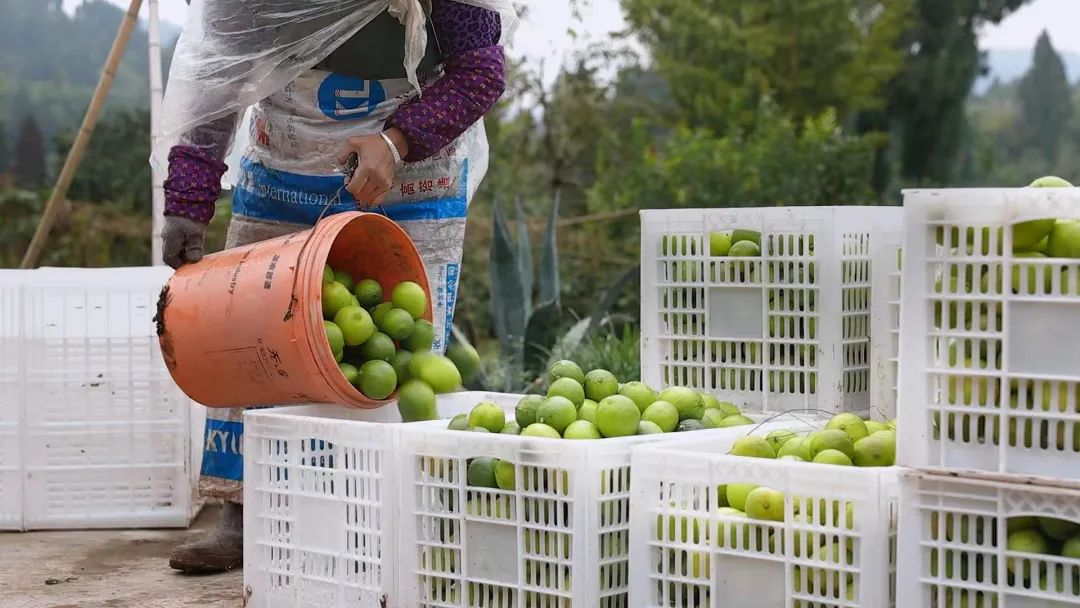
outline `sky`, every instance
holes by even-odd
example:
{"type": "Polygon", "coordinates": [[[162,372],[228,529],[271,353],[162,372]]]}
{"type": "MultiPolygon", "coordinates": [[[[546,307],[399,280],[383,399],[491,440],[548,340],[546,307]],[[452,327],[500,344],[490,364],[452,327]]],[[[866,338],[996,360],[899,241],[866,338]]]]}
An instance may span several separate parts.
{"type": "MultiPolygon", "coordinates": [[[[589,41],[600,40],[623,26],[618,0],[589,0],[591,6],[584,12],[584,22],[576,26],[581,35],[576,43],[565,33],[572,22],[567,0],[525,0],[530,12],[519,30],[512,48],[513,53],[554,66],[560,64],[572,49],[579,48],[589,41]]],[[[1034,0],[998,25],[984,29],[981,33],[982,48],[1030,49],[1043,28],[1048,30],[1057,49],[1080,51],[1080,37],[1075,34],[1077,25],[1080,21],[1080,0],[1034,0]]],[[[159,10],[163,19],[179,24],[183,23],[187,8],[184,0],[159,0],[159,10]]],[[[64,0],[64,7],[70,9],[80,4],[83,0],[64,0]]],[[[108,0],[115,4],[127,7],[128,0],[108,0]]],[[[145,0],[142,15],[148,13],[145,0]]]]}

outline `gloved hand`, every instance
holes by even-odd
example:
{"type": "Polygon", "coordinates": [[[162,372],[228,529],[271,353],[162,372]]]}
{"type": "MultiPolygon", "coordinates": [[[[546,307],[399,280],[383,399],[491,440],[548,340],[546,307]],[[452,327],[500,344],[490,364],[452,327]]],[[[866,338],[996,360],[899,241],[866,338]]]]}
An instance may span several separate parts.
{"type": "Polygon", "coordinates": [[[162,234],[163,245],[162,249],[163,261],[171,267],[177,269],[183,265],[200,261],[203,256],[206,225],[183,216],[166,216],[162,234]]]}

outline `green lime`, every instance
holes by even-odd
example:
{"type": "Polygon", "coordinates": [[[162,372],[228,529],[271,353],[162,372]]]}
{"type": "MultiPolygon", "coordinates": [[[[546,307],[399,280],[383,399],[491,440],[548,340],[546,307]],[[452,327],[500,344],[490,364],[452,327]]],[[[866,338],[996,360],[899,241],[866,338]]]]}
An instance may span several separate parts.
{"type": "Polygon", "coordinates": [[[835,449],[826,449],[821,451],[814,457],[813,462],[820,464],[825,464],[845,466],[853,466],[852,460],[844,453],[835,449]]]}
{"type": "Polygon", "coordinates": [[[331,350],[336,356],[344,351],[344,337],[341,328],[331,321],[324,321],[324,328],[327,340],[331,350]]]}
{"type": "Polygon", "coordinates": [[[478,404],[472,409],[469,415],[469,422],[471,426],[484,428],[493,433],[497,433],[501,432],[506,423],[505,418],[505,414],[501,408],[496,404],[490,401],[486,401],[478,404]]]}
{"type": "Polygon", "coordinates": [[[520,425],[514,420],[509,420],[511,421],[507,421],[500,433],[503,434],[519,435],[521,431],[520,425]]]}
{"type": "Polygon", "coordinates": [[[624,395],[613,395],[599,402],[596,414],[596,425],[604,437],[618,437],[635,435],[641,418],[641,413],[634,401],[624,395]]]}
{"type": "Polygon", "coordinates": [[[702,430],[706,428],[700,420],[691,418],[680,421],[675,430],[675,432],[684,432],[702,430]]]}
{"type": "Polygon", "coordinates": [[[359,379],[359,370],[352,364],[343,362],[338,364],[339,369],[350,384],[357,386],[359,379]]]}
{"type": "Polygon", "coordinates": [[[345,287],[351,293],[354,285],[354,281],[352,277],[347,271],[338,270],[334,272],[334,279],[345,287]]]}
{"type": "Polygon", "coordinates": [[[702,400],[704,410],[713,409],[720,409],[720,403],[718,399],[710,393],[700,392],[699,394],[702,400]]]}
{"type": "Polygon", "coordinates": [[[470,427],[469,430],[470,432],[489,433],[491,432],[487,429],[483,427],[470,427]]]}
{"type": "Polygon", "coordinates": [[[737,415],[732,415],[724,417],[720,422],[717,428],[728,428],[756,424],[754,420],[743,415],[739,414],[737,415]]]}
{"type": "Polygon", "coordinates": [[[534,423],[525,428],[521,433],[521,436],[550,438],[555,439],[561,439],[561,436],[558,431],[546,424],[540,423],[534,423]]]}
{"type": "Polygon", "coordinates": [[[431,322],[422,319],[413,322],[413,328],[411,333],[403,343],[403,347],[411,351],[427,351],[431,349],[434,341],[434,328],[431,322]]]}
{"type": "Polygon", "coordinates": [[[731,240],[733,244],[743,241],[749,241],[759,246],[760,246],[761,232],[745,229],[733,229],[731,236],[731,240]]]}
{"type": "MultiPolygon", "coordinates": [[[[426,354],[422,357],[413,355],[413,363],[418,361],[419,373],[414,372],[414,376],[418,377],[426,382],[434,389],[437,394],[443,394],[455,391],[461,386],[462,381],[460,373],[454,364],[446,356],[431,354],[426,354]]],[[[410,364],[410,368],[416,367],[410,364]]],[[[498,432],[497,428],[492,432],[498,432]]]]}
{"type": "Polygon", "coordinates": [[[480,370],[480,359],[479,355],[473,346],[465,342],[454,340],[447,349],[446,354],[453,362],[461,374],[464,381],[468,382],[475,378],[480,370]]]}
{"type": "Polygon", "coordinates": [[[637,406],[639,411],[643,411],[651,404],[658,399],[657,393],[650,387],[643,382],[634,381],[623,384],[617,393],[631,399],[637,406]]]}
{"type": "Polygon", "coordinates": [[[383,302],[383,291],[381,285],[376,281],[372,279],[364,279],[357,283],[353,291],[354,296],[356,297],[360,305],[366,309],[371,309],[383,302]]]}
{"type": "Polygon", "coordinates": [[[641,416],[642,420],[653,423],[663,432],[673,432],[678,424],[679,420],[679,413],[677,408],[671,403],[664,401],[656,401],[647,407],[641,416]]]}
{"type": "Polygon", "coordinates": [[[401,350],[396,352],[390,360],[391,365],[394,367],[399,383],[402,384],[413,378],[410,369],[410,361],[413,354],[408,351],[401,350]]]}
{"type": "Polygon", "coordinates": [[[512,491],[516,488],[515,473],[515,467],[513,463],[505,460],[498,460],[495,466],[495,475],[497,487],[502,490],[507,491],[512,491]]]}
{"type": "Polygon", "coordinates": [[[473,459],[469,464],[467,470],[467,483],[470,487],[493,488],[498,488],[496,473],[497,458],[479,457],[473,459]]]}
{"type": "Polygon", "coordinates": [[[397,379],[393,367],[387,362],[383,360],[370,360],[363,364],[360,370],[360,389],[363,394],[374,400],[383,400],[393,393],[397,385],[397,379]]]}
{"type": "Polygon", "coordinates": [[[792,431],[788,429],[779,429],[770,432],[766,437],[766,439],[772,447],[775,452],[779,452],[779,449],[788,441],[798,436],[792,431]]]}
{"type": "Polygon", "coordinates": [[[515,420],[523,429],[537,422],[537,410],[545,399],[542,395],[525,395],[518,403],[515,409],[515,420]]]}
{"type": "Polygon", "coordinates": [[[339,326],[343,334],[344,344],[348,346],[358,346],[370,339],[375,332],[375,325],[368,312],[359,306],[349,305],[340,309],[334,316],[334,323],[339,326]]]}
{"type": "Polygon", "coordinates": [[[467,414],[458,414],[452,418],[448,425],[448,430],[459,431],[467,431],[471,428],[469,422],[469,418],[467,414]]]}
{"type": "Polygon", "coordinates": [[[704,428],[708,429],[721,428],[722,422],[726,417],[720,409],[706,409],[703,414],[701,421],[704,428]]]}
{"type": "Polygon", "coordinates": [[[345,286],[335,281],[330,283],[326,283],[322,284],[321,305],[324,317],[332,320],[340,309],[352,303],[352,295],[345,286]]]}
{"type": "Polygon", "coordinates": [[[799,454],[806,459],[813,461],[820,452],[830,448],[843,452],[850,460],[855,456],[853,440],[845,431],[837,429],[827,429],[812,433],[807,438],[807,443],[803,444],[804,453],[799,454]]]}
{"type": "Polygon", "coordinates": [[[394,308],[393,304],[388,302],[384,302],[375,306],[371,311],[372,318],[377,327],[381,325],[386,314],[387,313],[394,308]]]}
{"type": "Polygon", "coordinates": [[[729,402],[723,401],[719,403],[719,410],[723,413],[725,417],[733,415],[737,415],[742,414],[740,410],[737,406],[729,402]]]}
{"type": "Polygon", "coordinates": [[[553,382],[549,388],[547,395],[548,397],[559,396],[564,397],[573,403],[575,407],[579,407],[583,404],[585,397],[585,393],[582,385],[572,378],[564,377],[553,382]]]}
{"type": "Polygon", "coordinates": [[[806,438],[801,436],[797,436],[785,441],[777,451],[777,459],[789,456],[796,456],[803,460],[802,453],[802,445],[806,438]]]}
{"type": "Polygon", "coordinates": [[[670,387],[660,393],[659,399],[673,404],[678,409],[680,420],[693,419],[700,420],[704,412],[704,404],[700,394],[691,389],[683,387],[670,387]]]}
{"type": "Polygon", "coordinates": [[[577,409],[573,402],[566,398],[561,396],[554,396],[546,399],[537,409],[537,421],[553,428],[556,432],[561,434],[569,425],[577,419],[577,409]]]}
{"type": "Polygon", "coordinates": [[[714,257],[720,257],[727,256],[732,244],[731,233],[715,231],[710,233],[710,255],[714,257]]]}
{"type": "Polygon", "coordinates": [[[652,422],[647,420],[642,420],[638,426],[637,435],[662,434],[663,432],[659,426],[652,422]]]}
{"type": "Polygon", "coordinates": [[[619,385],[617,378],[609,371],[600,369],[590,371],[585,377],[584,384],[585,396],[590,400],[598,402],[607,397],[618,393],[619,385]]]}
{"type": "Polygon", "coordinates": [[[593,423],[583,420],[576,420],[569,425],[563,432],[563,438],[570,440],[586,440],[601,439],[601,435],[598,429],[593,423]]]}
{"type": "Polygon", "coordinates": [[[586,420],[595,424],[596,420],[596,414],[598,403],[589,399],[586,399],[578,410],[578,418],[582,420],[586,420]]]}
{"type": "Polygon", "coordinates": [[[580,384],[584,384],[585,378],[584,374],[580,367],[576,363],[566,360],[560,360],[553,364],[549,371],[549,383],[553,383],[561,378],[572,378],[580,384]]]}
{"type": "Polygon", "coordinates": [[[366,342],[359,347],[359,352],[362,358],[366,361],[380,360],[389,362],[396,352],[396,348],[392,339],[384,333],[377,332],[370,337],[366,342]]]}
{"type": "Polygon", "coordinates": [[[419,284],[409,281],[398,283],[393,289],[391,296],[391,301],[394,307],[400,308],[406,310],[412,317],[415,320],[422,318],[427,309],[428,301],[427,295],[419,284]]]}
{"type": "Polygon", "coordinates": [[[407,311],[399,308],[392,308],[384,314],[381,322],[378,326],[380,331],[388,335],[397,342],[405,341],[412,333],[415,325],[415,321],[407,311]]]}
{"type": "Polygon", "coordinates": [[[325,265],[324,268],[322,283],[325,284],[335,281],[335,277],[333,269],[329,265],[325,265]]]}
{"type": "Polygon", "coordinates": [[[759,245],[750,241],[739,241],[732,245],[729,251],[729,256],[734,257],[760,257],[761,254],[759,245]]]}
{"type": "Polygon", "coordinates": [[[398,409],[404,422],[413,422],[439,419],[436,405],[436,397],[434,391],[426,384],[419,380],[410,380],[401,386],[398,397],[398,409]]]}

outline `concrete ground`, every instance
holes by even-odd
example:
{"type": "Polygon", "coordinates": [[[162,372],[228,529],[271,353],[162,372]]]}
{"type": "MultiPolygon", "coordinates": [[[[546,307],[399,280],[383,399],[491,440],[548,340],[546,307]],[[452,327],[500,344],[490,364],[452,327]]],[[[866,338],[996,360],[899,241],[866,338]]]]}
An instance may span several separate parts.
{"type": "Polygon", "coordinates": [[[206,507],[195,523],[189,530],[100,531],[73,531],[14,533],[0,533],[0,608],[233,608],[242,606],[242,571],[210,576],[185,576],[168,569],[168,554],[175,545],[202,534],[215,522],[219,507],[206,507]]]}

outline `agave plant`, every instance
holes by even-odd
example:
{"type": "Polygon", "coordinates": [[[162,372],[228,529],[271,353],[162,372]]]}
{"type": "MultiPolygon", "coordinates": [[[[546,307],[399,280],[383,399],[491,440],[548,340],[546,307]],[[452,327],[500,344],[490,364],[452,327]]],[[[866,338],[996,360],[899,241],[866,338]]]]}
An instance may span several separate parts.
{"type": "Polygon", "coordinates": [[[539,263],[534,274],[533,247],[520,201],[515,203],[517,218],[517,240],[512,239],[505,217],[497,202],[494,207],[489,269],[491,278],[491,302],[495,329],[503,356],[503,365],[498,378],[490,378],[486,388],[507,391],[521,390],[522,379],[535,379],[542,376],[553,353],[572,353],[587,336],[608,321],[608,313],[623,288],[640,274],[637,266],[629,270],[613,284],[588,317],[576,320],[561,306],[557,235],[559,197],[556,193],[542,239],[539,263]]]}

